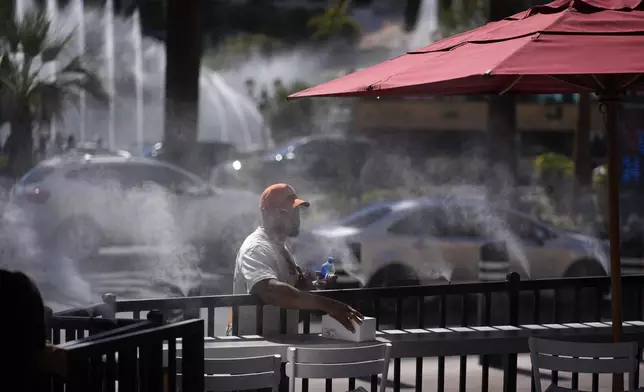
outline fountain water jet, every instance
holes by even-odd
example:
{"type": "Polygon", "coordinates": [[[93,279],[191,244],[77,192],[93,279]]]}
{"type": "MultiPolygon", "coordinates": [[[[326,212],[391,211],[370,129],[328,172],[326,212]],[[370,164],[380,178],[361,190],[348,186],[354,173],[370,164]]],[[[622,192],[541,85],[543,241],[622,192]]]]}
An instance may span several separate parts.
{"type": "MultiPolygon", "coordinates": [[[[199,98],[205,101],[202,101],[207,104],[209,103],[208,98],[212,99],[212,104],[214,105],[217,115],[221,120],[221,130],[222,128],[221,137],[221,142],[230,142],[230,136],[228,133],[228,126],[227,119],[225,115],[225,108],[223,104],[222,99],[218,94],[214,94],[206,98],[202,96],[199,98]]],[[[204,83],[208,83],[212,85],[216,90],[216,87],[212,77],[208,77],[210,78],[204,79],[204,83]]]]}
{"type": "Polygon", "coordinates": [[[137,9],[132,16],[132,43],[134,51],[134,73],[136,108],[136,134],[137,148],[139,153],[143,151],[143,143],[144,117],[143,74],[142,42],[142,34],[141,29],[140,14],[137,9]]]}
{"type": "MultiPolygon", "coordinates": [[[[52,26],[56,26],[58,21],[58,9],[57,0],[46,0],[46,10],[47,16],[51,22],[52,26]]],[[[50,140],[54,142],[57,133],[56,120],[55,118],[51,118],[49,126],[50,126],[50,140]]],[[[51,78],[55,79],[57,70],[57,62],[55,61],[51,61],[50,68],[51,78]]]]}
{"type": "Polygon", "coordinates": [[[412,50],[420,48],[429,44],[434,40],[433,36],[438,30],[438,0],[421,0],[421,3],[419,11],[417,24],[415,29],[408,38],[408,49],[412,50]]]}
{"type": "MultiPolygon", "coordinates": [[[[83,55],[95,65],[110,98],[107,105],[82,94],[74,105],[67,105],[58,126],[60,132],[76,135],[78,141],[104,140],[107,147],[139,150],[141,146],[155,144],[163,139],[165,50],[163,43],[141,35],[140,17],[134,13],[128,18],[114,14],[114,1],[110,0],[101,8],[90,7],[81,0],[71,0],[66,7],[57,9],[58,16],[54,30],[74,35],[73,49],[61,55],[59,64],[65,64],[69,56],[83,55]]],[[[282,79],[286,84],[319,74],[320,57],[302,49],[276,55],[269,58],[254,58],[218,73],[204,66],[201,71],[200,86],[200,107],[198,141],[229,143],[242,153],[264,147],[270,147],[273,143],[266,125],[254,99],[248,96],[243,82],[250,77],[270,90],[274,79],[282,79]]],[[[16,18],[35,7],[31,0],[16,0],[16,18]]],[[[48,6],[53,9],[54,0],[48,6]]]]}
{"type": "Polygon", "coordinates": [[[15,0],[14,7],[14,19],[19,22],[23,19],[26,12],[30,5],[28,0],[15,0]]]}
{"type": "MultiPolygon", "coordinates": [[[[84,9],[83,0],[73,0],[71,7],[72,7],[71,13],[75,16],[71,19],[76,23],[76,32],[75,37],[77,45],[77,56],[85,56],[85,32],[84,9]]],[[[79,140],[85,140],[86,128],[86,120],[85,115],[87,98],[85,92],[81,91],[79,94],[79,140]]]]}
{"type": "Polygon", "coordinates": [[[104,53],[106,65],[106,73],[105,77],[106,89],[109,95],[108,102],[108,117],[107,121],[108,131],[108,147],[112,150],[115,146],[115,107],[114,98],[116,94],[115,78],[114,41],[114,11],[113,0],[106,0],[104,8],[104,53]]]}
{"type": "Polygon", "coordinates": [[[229,99],[232,105],[233,109],[240,119],[240,124],[242,128],[244,137],[244,142],[248,144],[252,143],[249,127],[245,117],[243,115],[243,111],[238,102],[234,99],[235,93],[225,82],[221,76],[215,73],[211,75],[213,81],[215,85],[221,92],[224,97],[229,99]]]}

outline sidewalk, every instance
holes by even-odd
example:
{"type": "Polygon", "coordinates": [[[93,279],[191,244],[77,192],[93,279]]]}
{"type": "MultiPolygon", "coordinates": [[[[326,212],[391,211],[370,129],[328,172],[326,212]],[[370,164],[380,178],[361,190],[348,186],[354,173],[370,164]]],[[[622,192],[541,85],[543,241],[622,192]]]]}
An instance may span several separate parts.
{"type": "MultiPolygon", "coordinates": [[[[445,359],[445,392],[459,392],[460,359],[458,357],[450,357],[445,359]]],[[[422,392],[432,392],[437,390],[438,368],[438,358],[429,358],[424,360],[422,392]]],[[[531,392],[531,364],[528,354],[519,356],[518,363],[517,392],[531,392]]],[[[467,364],[466,391],[481,391],[481,377],[482,369],[478,363],[478,357],[468,357],[467,364]]],[[[401,390],[410,391],[415,389],[416,369],[416,359],[406,359],[401,361],[401,390]]],[[[503,370],[489,368],[489,392],[499,392],[503,390],[503,370]]],[[[309,392],[325,392],[325,380],[309,380],[309,392]]],[[[592,390],[592,375],[579,375],[579,386],[581,390],[592,390]]],[[[610,375],[600,376],[599,385],[599,391],[609,391],[612,384],[612,379],[610,375]]],[[[348,390],[348,380],[333,380],[333,392],[344,392],[348,390]]],[[[559,374],[559,386],[570,387],[571,378],[570,374],[559,374]]],[[[393,359],[389,371],[387,390],[393,391],[393,359]]],[[[356,387],[362,386],[370,392],[370,382],[356,379],[356,387]]],[[[545,377],[542,384],[544,390],[549,385],[550,379],[549,373],[544,373],[545,377]]],[[[628,377],[625,375],[625,385],[628,385],[628,377]]],[[[644,370],[644,366],[640,365],[640,371],[644,370]]],[[[301,383],[296,388],[301,388],[301,383]]]]}

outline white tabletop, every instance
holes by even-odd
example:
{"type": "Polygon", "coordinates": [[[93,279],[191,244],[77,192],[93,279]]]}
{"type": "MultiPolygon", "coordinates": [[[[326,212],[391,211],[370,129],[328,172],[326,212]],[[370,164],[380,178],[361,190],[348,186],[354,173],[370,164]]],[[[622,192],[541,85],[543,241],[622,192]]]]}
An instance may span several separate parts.
{"type": "MultiPolygon", "coordinates": [[[[377,331],[377,340],[359,343],[328,338],[317,334],[286,335],[273,337],[249,336],[206,338],[204,342],[205,358],[234,358],[280,354],[285,359],[288,346],[333,348],[366,346],[378,343],[392,343],[392,357],[397,358],[432,357],[443,356],[503,354],[528,352],[528,339],[531,335],[545,338],[575,340],[609,340],[611,335],[611,322],[591,322],[589,323],[575,323],[511,326],[457,327],[377,331]]],[[[629,321],[623,323],[623,331],[626,340],[636,340],[644,343],[644,321],[629,321]]],[[[177,356],[181,355],[181,341],[176,344],[177,356]]],[[[166,360],[168,347],[164,345],[164,364],[166,360]]]]}

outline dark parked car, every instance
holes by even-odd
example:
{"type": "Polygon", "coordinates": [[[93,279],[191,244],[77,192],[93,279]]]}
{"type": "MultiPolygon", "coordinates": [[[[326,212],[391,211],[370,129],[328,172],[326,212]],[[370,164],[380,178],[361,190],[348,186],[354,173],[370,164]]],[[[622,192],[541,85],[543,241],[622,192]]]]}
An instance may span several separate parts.
{"type": "Polygon", "coordinates": [[[366,161],[375,150],[373,142],[368,139],[347,137],[338,135],[320,135],[297,139],[254,157],[228,161],[214,168],[210,180],[219,186],[232,186],[260,190],[273,183],[286,182],[296,187],[303,187],[309,191],[317,190],[350,192],[357,183],[362,169],[366,161]]]}
{"type": "MultiPolygon", "coordinates": [[[[226,143],[212,142],[200,142],[193,148],[191,148],[191,155],[193,155],[195,167],[184,167],[184,169],[189,170],[204,179],[208,179],[212,167],[231,159],[236,156],[237,152],[234,146],[226,143]]],[[[165,148],[163,143],[161,142],[155,144],[143,153],[145,157],[152,158],[174,163],[169,151],[165,148]]]]}

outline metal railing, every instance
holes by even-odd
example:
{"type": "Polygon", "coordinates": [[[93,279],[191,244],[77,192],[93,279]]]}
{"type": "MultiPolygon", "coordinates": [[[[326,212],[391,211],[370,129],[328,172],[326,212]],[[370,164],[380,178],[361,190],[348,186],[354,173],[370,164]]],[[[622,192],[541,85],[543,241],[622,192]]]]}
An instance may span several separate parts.
{"type": "Polygon", "coordinates": [[[129,318],[117,318],[113,311],[116,299],[112,294],[103,296],[104,303],[95,305],[89,308],[73,309],[53,314],[50,308],[46,308],[46,336],[48,341],[55,345],[98,335],[99,337],[114,336],[121,333],[133,332],[161,325],[163,324],[162,315],[153,312],[148,314],[147,320],[136,320],[129,318]]]}
{"type": "MultiPolygon", "coordinates": [[[[379,329],[432,328],[430,327],[509,325],[599,321],[610,314],[610,303],[606,299],[610,286],[610,277],[594,277],[528,280],[520,280],[518,273],[510,273],[506,281],[431,285],[388,288],[369,288],[321,291],[317,294],[340,300],[353,306],[366,315],[375,317],[379,329]]],[[[258,320],[263,320],[263,305],[257,297],[249,295],[220,295],[214,296],[114,301],[111,305],[115,313],[132,312],[133,319],[141,319],[142,312],[156,310],[163,312],[181,310],[187,318],[197,318],[204,314],[206,335],[215,337],[215,308],[232,308],[233,335],[239,333],[239,307],[244,306],[255,306],[258,320]]],[[[489,390],[490,367],[502,367],[506,384],[511,391],[517,382],[517,354],[501,357],[485,356],[480,359],[481,369],[481,387],[484,392],[489,390]]],[[[643,319],[642,292],[644,288],[644,275],[630,275],[622,278],[625,298],[629,298],[624,307],[624,318],[630,320],[639,320],[643,319]]],[[[437,391],[444,391],[446,383],[445,356],[437,359],[437,391]]],[[[467,390],[467,353],[463,353],[459,363],[459,391],[467,390]]],[[[397,358],[393,362],[393,391],[399,392],[401,388],[401,359],[397,358]]],[[[423,358],[416,358],[415,391],[422,392],[423,358]]],[[[305,311],[300,313],[303,333],[311,333],[311,323],[314,313],[305,311]]],[[[286,332],[286,310],[282,309],[281,332],[286,332]]],[[[572,374],[572,387],[578,386],[578,374],[572,374]]],[[[257,334],[262,334],[263,325],[259,321],[256,326],[257,334]]],[[[593,376],[593,390],[598,390],[598,380],[593,376]]],[[[308,392],[308,380],[303,380],[303,391],[308,392]]],[[[553,382],[559,381],[557,373],[552,373],[553,382]]],[[[355,380],[349,380],[349,387],[355,386],[355,380]]],[[[331,392],[331,384],[327,383],[327,391],[331,392]]]]}
{"type": "Polygon", "coordinates": [[[146,392],[177,391],[177,339],[181,339],[181,351],[183,366],[182,384],[180,390],[186,392],[204,392],[204,367],[203,320],[189,320],[178,323],[112,335],[104,334],[65,343],[59,346],[65,353],[65,378],[55,378],[51,384],[51,391],[81,392],[94,391],[146,392]]]}

